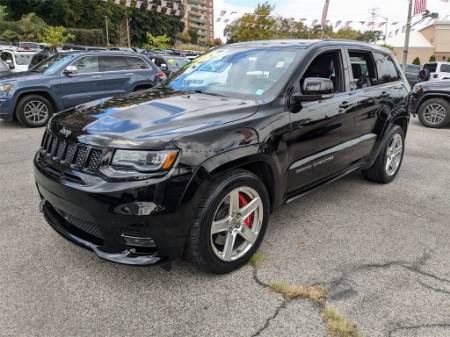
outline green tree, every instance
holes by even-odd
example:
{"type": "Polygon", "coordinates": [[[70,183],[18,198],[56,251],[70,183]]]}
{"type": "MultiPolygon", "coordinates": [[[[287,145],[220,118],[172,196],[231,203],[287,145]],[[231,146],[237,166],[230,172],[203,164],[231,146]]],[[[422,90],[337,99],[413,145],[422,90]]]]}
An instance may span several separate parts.
{"type": "Polygon", "coordinates": [[[350,28],[351,27],[347,27],[341,29],[331,36],[333,36],[333,38],[345,39],[352,40],[358,40],[361,35],[360,32],[357,31],[350,28]]]}
{"type": "Polygon", "coordinates": [[[436,61],[436,57],[433,55],[432,55],[429,60],[429,62],[435,62],[436,61]]]}
{"type": "Polygon", "coordinates": [[[41,34],[39,35],[40,41],[47,43],[50,47],[54,49],[61,46],[65,43],[73,40],[75,36],[73,34],[67,33],[65,28],[61,26],[53,27],[54,26],[49,26],[44,28],[41,34]]]}
{"type": "Polygon", "coordinates": [[[270,16],[274,8],[267,2],[258,5],[254,12],[245,14],[232,24],[227,26],[225,30],[225,34],[227,37],[229,42],[234,42],[256,40],[261,40],[273,38],[275,30],[275,20],[270,16]]]}
{"type": "Polygon", "coordinates": [[[413,60],[412,64],[417,65],[421,65],[421,62],[419,57],[417,57],[413,60]]]}
{"type": "Polygon", "coordinates": [[[147,42],[144,46],[145,49],[159,48],[160,49],[167,49],[169,45],[170,41],[170,39],[166,34],[158,36],[155,36],[150,33],[147,33],[147,42]]]}
{"type": "Polygon", "coordinates": [[[191,38],[191,43],[196,44],[198,44],[199,35],[197,30],[193,29],[189,29],[188,33],[191,38]]]}
{"type": "Polygon", "coordinates": [[[450,57],[448,57],[447,60],[447,62],[450,62],[450,57]]]}

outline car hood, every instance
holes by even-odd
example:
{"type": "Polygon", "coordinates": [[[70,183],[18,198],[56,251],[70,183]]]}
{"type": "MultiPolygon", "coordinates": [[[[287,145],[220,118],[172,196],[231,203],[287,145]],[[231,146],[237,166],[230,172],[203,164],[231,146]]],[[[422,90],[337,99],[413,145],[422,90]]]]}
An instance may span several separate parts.
{"type": "Polygon", "coordinates": [[[255,113],[258,107],[258,102],[199,93],[186,94],[165,88],[158,88],[139,92],[113,98],[109,98],[84,104],[55,115],[49,125],[53,132],[60,132],[64,128],[70,131],[70,137],[76,138],[80,142],[96,146],[120,148],[163,148],[170,143],[176,144],[177,140],[184,135],[196,133],[245,118],[255,113]]]}
{"type": "Polygon", "coordinates": [[[41,74],[42,73],[25,71],[26,72],[19,72],[13,73],[13,72],[0,75],[0,82],[8,81],[9,82],[23,79],[30,80],[37,78],[39,78],[43,75],[41,74]]]}
{"type": "Polygon", "coordinates": [[[433,81],[421,82],[417,84],[419,85],[425,89],[425,90],[442,91],[449,93],[450,93],[450,80],[441,80],[437,81],[433,81]]]}

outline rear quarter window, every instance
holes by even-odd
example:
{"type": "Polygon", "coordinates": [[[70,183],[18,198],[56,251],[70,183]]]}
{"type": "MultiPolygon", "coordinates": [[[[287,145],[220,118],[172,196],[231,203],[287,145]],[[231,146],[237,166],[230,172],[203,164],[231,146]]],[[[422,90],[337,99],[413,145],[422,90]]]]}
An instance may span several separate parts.
{"type": "Polygon", "coordinates": [[[427,69],[432,73],[436,72],[437,68],[437,64],[435,63],[428,63],[423,66],[423,69],[427,69]]]}
{"type": "Polygon", "coordinates": [[[440,70],[441,72],[450,73],[450,65],[446,64],[442,64],[440,70]]]}
{"type": "Polygon", "coordinates": [[[400,73],[390,56],[378,53],[375,53],[375,55],[378,71],[378,75],[379,79],[378,80],[379,84],[383,84],[388,83],[395,82],[400,80],[400,73]]]}

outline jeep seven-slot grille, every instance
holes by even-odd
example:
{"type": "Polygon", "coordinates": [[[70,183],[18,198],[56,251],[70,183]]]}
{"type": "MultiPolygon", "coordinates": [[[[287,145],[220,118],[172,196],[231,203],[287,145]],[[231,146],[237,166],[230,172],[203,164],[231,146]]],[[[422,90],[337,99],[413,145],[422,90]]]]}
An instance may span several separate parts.
{"type": "Polygon", "coordinates": [[[103,156],[103,151],[100,149],[61,138],[51,133],[47,130],[44,135],[41,145],[41,150],[45,152],[51,161],[58,162],[63,165],[72,165],[75,169],[85,170],[93,173],[97,172],[102,162],[103,156]]]}

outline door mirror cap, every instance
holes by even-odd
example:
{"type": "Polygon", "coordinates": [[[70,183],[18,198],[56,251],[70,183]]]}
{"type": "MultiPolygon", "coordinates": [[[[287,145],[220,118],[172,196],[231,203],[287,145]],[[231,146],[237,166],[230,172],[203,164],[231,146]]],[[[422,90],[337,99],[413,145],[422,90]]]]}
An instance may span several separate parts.
{"type": "Polygon", "coordinates": [[[167,69],[168,71],[168,67],[167,64],[164,63],[163,62],[160,66],[161,69],[166,71],[167,69]]]}
{"type": "Polygon", "coordinates": [[[291,96],[290,103],[293,105],[303,102],[324,100],[334,97],[334,86],[333,82],[329,79],[323,78],[309,77],[304,80],[302,89],[302,93],[295,93],[291,96]]]}
{"type": "Polygon", "coordinates": [[[79,72],[77,67],[72,65],[70,65],[65,68],[64,73],[65,75],[69,75],[78,74],[78,72],[79,72]]]}

